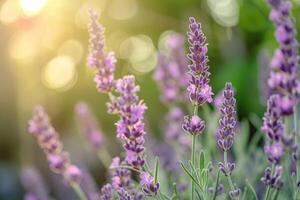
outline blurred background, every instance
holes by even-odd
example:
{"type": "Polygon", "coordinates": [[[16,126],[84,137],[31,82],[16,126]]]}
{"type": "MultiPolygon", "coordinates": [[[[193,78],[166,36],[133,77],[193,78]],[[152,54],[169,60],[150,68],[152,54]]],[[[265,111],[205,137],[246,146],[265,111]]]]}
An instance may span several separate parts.
{"type": "MultiPolygon", "coordinates": [[[[151,130],[151,134],[155,137],[160,137],[160,122],[159,117],[164,115],[166,109],[159,99],[159,91],[157,85],[153,80],[153,71],[156,66],[157,52],[165,50],[163,44],[167,33],[174,31],[185,34],[188,28],[188,17],[193,16],[201,22],[209,44],[209,54],[213,92],[217,93],[223,86],[226,81],[232,81],[237,93],[239,118],[248,118],[252,112],[261,117],[265,107],[260,103],[259,84],[259,71],[258,58],[262,49],[266,49],[271,54],[277,45],[273,36],[274,28],[268,19],[269,9],[263,0],[99,0],[0,0],[0,53],[0,193],[0,199],[21,199],[22,191],[18,176],[21,166],[36,164],[48,180],[49,168],[42,152],[38,147],[34,138],[27,133],[27,122],[31,115],[34,105],[41,104],[45,107],[52,119],[53,124],[60,134],[67,150],[71,152],[71,161],[88,163],[100,184],[105,177],[103,166],[95,160],[94,155],[87,146],[79,132],[74,115],[74,107],[77,101],[86,101],[94,111],[104,132],[110,138],[111,152],[118,152],[119,145],[115,142],[114,123],[117,118],[107,114],[105,104],[107,97],[97,92],[93,81],[94,71],[87,67],[86,58],[88,47],[88,35],[87,30],[88,18],[87,9],[92,8],[101,13],[101,22],[106,28],[106,36],[107,48],[114,51],[118,60],[116,77],[120,77],[125,74],[131,73],[137,75],[137,80],[141,88],[140,97],[144,99],[149,108],[146,114],[147,125],[151,130]]],[[[293,12],[296,19],[297,27],[300,27],[300,0],[293,0],[294,5],[293,12]]]]}

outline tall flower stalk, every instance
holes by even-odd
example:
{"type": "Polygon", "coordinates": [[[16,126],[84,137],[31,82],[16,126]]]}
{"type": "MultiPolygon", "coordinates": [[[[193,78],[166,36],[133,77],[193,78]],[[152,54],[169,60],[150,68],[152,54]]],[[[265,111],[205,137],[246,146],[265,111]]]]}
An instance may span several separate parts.
{"type": "Polygon", "coordinates": [[[299,189],[298,184],[300,180],[300,167],[297,158],[298,153],[297,146],[299,144],[298,121],[298,116],[297,105],[299,100],[300,88],[300,84],[298,79],[299,63],[298,49],[299,45],[296,36],[296,28],[295,21],[291,14],[292,5],[290,1],[286,0],[269,0],[267,1],[271,8],[270,18],[274,23],[276,27],[275,37],[280,47],[275,52],[270,64],[273,71],[270,73],[269,84],[274,93],[279,95],[277,98],[277,105],[280,109],[281,115],[285,117],[284,119],[286,123],[285,127],[286,131],[285,136],[288,139],[290,132],[294,132],[293,139],[293,144],[291,152],[292,156],[292,163],[295,162],[297,166],[296,173],[297,180],[296,181],[297,189],[295,193],[296,197],[299,189]],[[294,113],[294,131],[290,131],[290,117],[294,113]]]}
{"type": "Polygon", "coordinates": [[[34,114],[32,118],[29,122],[29,126],[28,131],[34,136],[35,136],[39,145],[44,152],[48,160],[50,169],[55,173],[62,175],[64,178],[74,190],[80,200],[87,200],[85,195],[80,186],[80,184],[82,177],[82,173],[80,169],[76,166],[70,163],[69,154],[63,150],[63,145],[60,140],[58,134],[53,127],[50,122],[49,118],[47,114],[42,106],[36,106],[34,110],[34,114]]]}
{"type": "MultiPolygon", "coordinates": [[[[196,136],[204,131],[205,127],[204,121],[198,116],[198,107],[206,103],[206,102],[211,103],[213,94],[209,85],[209,77],[210,73],[208,72],[209,68],[207,64],[208,60],[207,55],[207,44],[205,43],[206,39],[202,31],[201,24],[196,21],[194,17],[190,17],[189,22],[190,22],[189,27],[188,37],[188,41],[190,45],[190,52],[188,55],[188,57],[191,62],[188,73],[189,77],[189,81],[187,91],[191,102],[194,107],[194,111],[193,116],[185,116],[183,124],[183,128],[186,132],[190,133],[192,137],[192,141],[191,160],[193,167],[195,164],[196,136]]],[[[194,200],[195,186],[192,180],[191,196],[192,200],[194,200]]]]}
{"type": "Polygon", "coordinates": [[[219,163],[219,167],[221,172],[226,176],[231,189],[229,193],[232,199],[239,199],[240,193],[240,189],[235,186],[232,181],[231,176],[232,173],[235,168],[235,163],[228,162],[228,152],[231,148],[233,144],[234,140],[236,125],[236,101],[234,95],[234,91],[231,83],[226,83],[223,93],[222,104],[220,108],[220,115],[221,117],[219,121],[219,128],[217,132],[217,143],[219,147],[223,150],[224,156],[224,161],[219,163]]]}
{"type": "Polygon", "coordinates": [[[97,153],[99,157],[102,161],[105,166],[105,167],[109,168],[109,167],[111,160],[110,154],[106,151],[105,146],[106,139],[103,133],[103,132],[98,125],[94,115],[93,114],[87,103],[83,102],[78,102],[76,105],[75,110],[80,128],[82,133],[85,135],[88,141],[92,147],[97,153]]]}
{"type": "Polygon", "coordinates": [[[267,111],[264,116],[263,121],[262,131],[267,135],[268,139],[264,149],[268,159],[272,166],[272,168],[268,167],[265,171],[264,175],[261,179],[263,183],[267,186],[267,190],[265,196],[265,200],[268,200],[270,196],[271,188],[276,189],[278,192],[281,188],[283,184],[281,179],[282,173],[282,166],[280,165],[280,161],[284,154],[284,144],[282,144],[284,128],[281,115],[281,111],[277,104],[277,98],[279,98],[279,95],[273,95],[268,99],[267,111]]]}

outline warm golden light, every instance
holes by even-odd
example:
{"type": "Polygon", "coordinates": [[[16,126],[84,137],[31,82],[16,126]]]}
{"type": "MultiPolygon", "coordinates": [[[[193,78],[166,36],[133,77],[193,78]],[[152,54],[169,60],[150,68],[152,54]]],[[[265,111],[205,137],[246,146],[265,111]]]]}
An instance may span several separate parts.
{"type": "Polygon", "coordinates": [[[75,84],[77,77],[77,75],[74,61],[73,60],[70,56],[64,55],[60,55],[51,60],[45,67],[43,71],[42,78],[44,84],[49,88],[59,90],[64,90],[62,91],[69,89],[75,84]]]}
{"type": "Polygon", "coordinates": [[[32,16],[36,15],[46,6],[47,2],[47,0],[20,0],[20,4],[24,14],[27,16],[32,16]]]}
{"type": "Polygon", "coordinates": [[[19,7],[16,1],[10,0],[6,0],[2,5],[2,6],[0,10],[0,21],[5,24],[13,23],[14,22],[18,19],[20,12],[19,7]]]}

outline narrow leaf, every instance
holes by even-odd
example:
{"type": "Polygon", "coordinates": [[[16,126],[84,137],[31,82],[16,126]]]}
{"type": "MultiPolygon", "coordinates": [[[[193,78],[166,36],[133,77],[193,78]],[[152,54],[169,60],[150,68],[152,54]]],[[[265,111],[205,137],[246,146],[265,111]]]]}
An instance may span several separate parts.
{"type": "Polygon", "coordinates": [[[193,176],[190,171],[186,168],[182,162],[180,164],[182,168],[183,168],[185,172],[191,179],[196,185],[197,183],[197,187],[198,185],[201,189],[201,187],[197,181],[193,176]]]}
{"type": "Polygon", "coordinates": [[[159,164],[158,157],[155,158],[154,174],[154,178],[155,184],[159,181],[157,181],[158,179],[158,166],[159,164]]]}
{"type": "Polygon", "coordinates": [[[203,168],[204,168],[205,164],[205,155],[203,151],[201,151],[199,160],[200,164],[199,162],[200,170],[201,172],[203,168]]]}
{"type": "Polygon", "coordinates": [[[251,184],[250,184],[248,180],[246,180],[246,186],[248,187],[251,197],[252,198],[246,198],[249,199],[253,199],[258,200],[257,194],[256,193],[254,189],[251,184]]]}
{"type": "Polygon", "coordinates": [[[220,174],[220,170],[218,170],[217,177],[214,190],[213,200],[216,200],[217,195],[218,191],[219,180],[220,174]]]}

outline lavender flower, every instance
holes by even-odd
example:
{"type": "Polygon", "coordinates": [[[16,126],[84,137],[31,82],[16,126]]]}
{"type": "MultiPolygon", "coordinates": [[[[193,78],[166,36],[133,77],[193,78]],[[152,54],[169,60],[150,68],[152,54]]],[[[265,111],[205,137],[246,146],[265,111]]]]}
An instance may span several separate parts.
{"type": "Polygon", "coordinates": [[[297,50],[298,46],[298,43],[296,39],[296,30],[294,21],[292,17],[290,17],[291,3],[283,0],[268,0],[269,5],[271,6],[272,10],[270,14],[270,19],[275,23],[276,27],[276,38],[279,44],[279,48],[275,52],[270,64],[270,66],[273,70],[270,75],[269,81],[268,82],[270,87],[274,93],[279,94],[278,105],[280,107],[282,115],[292,115],[294,106],[298,103],[299,98],[299,94],[300,88],[297,74],[299,65],[298,60],[298,54],[297,50]]]}
{"type": "Polygon", "coordinates": [[[49,198],[48,191],[42,178],[38,170],[32,167],[24,167],[21,172],[21,182],[26,192],[24,199],[31,199],[48,200],[49,198]]]}
{"type": "Polygon", "coordinates": [[[101,189],[101,191],[100,200],[111,200],[113,196],[113,186],[112,188],[111,184],[108,184],[104,185],[101,189]]]}
{"type": "Polygon", "coordinates": [[[281,140],[283,136],[284,128],[283,123],[281,117],[281,112],[277,105],[277,100],[279,97],[278,95],[274,95],[269,98],[267,106],[267,111],[264,116],[263,121],[263,125],[261,129],[271,140],[277,141],[281,140]]]}
{"type": "Polygon", "coordinates": [[[153,195],[156,194],[159,188],[159,183],[156,183],[153,177],[147,172],[142,172],[140,175],[140,182],[145,193],[149,195],[153,195]]]}
{"type": "Polygon", "coordinates": [[[111,91],[113,87],[114,83],[114,76],[115,66],[116,60],[113,52],[108,52],[110,53],[105,52],[105,47],[104,32],[105,28],[98,22],[98,18],[99,18],[98,14],[91,10],[89,12],[90,17],[89,32],[89,50],[88,63],[90,67],[96,68],[97,72],[94,79],[96,83],[98,91],[101,92],[106,93],[111,91]]]}
{"type": "Polygon", "coordinates": [[[132,196],[131,196],[125,189],[121,188],[116,192],[118,192],[119,198],[119,200],[133,200],[132,196]]]}
{"type": "Polygon", "coordinates": [[[284,148],[282,144],[280,143],[273,143],[275,144],[267,145],[266,145],[264,149],[266,154],[267,154],[268,160],[273,163],[277,164],[279,163],[281,158],[284,154],[284,148]]]}
{"type": "Polygon", "coordinates": [[[174,33],[169,35],[168,34],[166,42],[166,46],[168,50],[167,55],[161,54],[158,55],[158,60],[156,70],[154,74],[154,78],[159,84],[161,91],[161,99],[163,102],[170,103],[178,100],[180,95],[181,96],[180,92],[187,86],[187,78],[185,74],[186,64],[187,66],[187,60],[185,56],[184,45],[184,39],[182,35],[174,33]]]}
{"type": "Polygon", "coordinates": [[[217,132],[217,142],[220,148],[224,151],[228,151],[231,147],[233,144],[233,139],[235,134],[236,118],[236,110],[235,112],[236,101],[234,97],[234,93],[233,88],[231,83],[226,83],[225,88],[223,92],[223,100],[222,105],[220,109],[221,114],[221,118],[219,122],[220,126],[220,127],[217,132]]]}
{"type": "Polygon", "coordinates": [[[93,114],[88,106],[85,102],[80,102],[76,104],[76,108],[75,109],[80,127],[82,131],[86,136],[92,147],[96,149],[96,150],[100,150],[103,146],[105,142],[105,138],[102,131],[100,129],[93,114]]]}
{"type": "Polygon", "coordinates": [[[59,139],[59,135],[55,130],[50,123],[48,115],[45,112],[43,106],[36,106],[34,110],[34,114],[32,118],[29,122],[29,126],[28,131],[36,137],[39,145],[44,151],[47,157],[51,170],[56,173],[63,175],[68,181],[73,182],[79,182],[81,178],[81,173],[79,169],[75,166],[71,165],[68,153],[63,150],[63,145],[59,139]]]}
{"type": "Polygon", "coordinates": [[[133,184],[131,176],[132,176],[131,171],[127,169],[121,168],[120,169],[120,165],[125,165],[128,163],[124,162],[120,163],[120,159],[119,157],[115,157],[114,159],[113,157],[112,163],[110,168],[114,170],[112,174],[112,185],[114,189],[118,189],[121,188],[128,189],[126,190],[132,189],[132,184],[133,184]]]}
{"type": "Polygon", "coordinates": [[[193,135],[201,134],[204,131],[205,127],[204,121],[198,116],[196,115],[191,116],[193,117],[186,116],[184,117],[183,126],[183,130],[193,135]]]}
{"type": "Polygon", "coordinates": [[[274,174],[272,174],[272,170],[268,167],[265,171],[264,177],[261,178],[261,181],[266,184],[266,185],[276,189],[281,189],[282,185],[283,187],[283,182],[281,181],[282,171],[282,166],[278,165],[276,165],[274,174]]]}
{"type": "Polygon", "coordinates": [[[143,116],[146,109],[147,108],[143,101],[139,101],[137,94],[139,87],[135,85],[135,80],[134,76],[125,76],[124,78],[116,81],[116,92],[120,95],[113,99],[111,103],[108,104],[109,110],[112,112],[118,113],[120,116],[120,120],[116,123],[117,129],[117,137],[121,139],[124,143],[124,147],[126,151],[126,162],[130,165],[136,168],[141,168],[144,164],[144,141],[144,136],[146,133],[144,130],[143,116]]]}
{"type": "Polygon", "coordinates": [[[195,19],[196,18],[191,17],[189,26],[190,30],[188,33],[188,41],[190,45],[190,52],[187,57],[193,62],[189,66],[189,73],[190,77],[189,84],[188,88],[187,88],[191,102],[195,105],[201,105],[207,102],[212,103],[212,94],[213,96],[212,90],[208,83],[209,83],[209,77],[210,73],[208,72],[209,66],[207,65],[208,59],[206,54],[208,50],[207,45],[205,42],[206,39],[202,31],[201,26],[195,19]]]}

